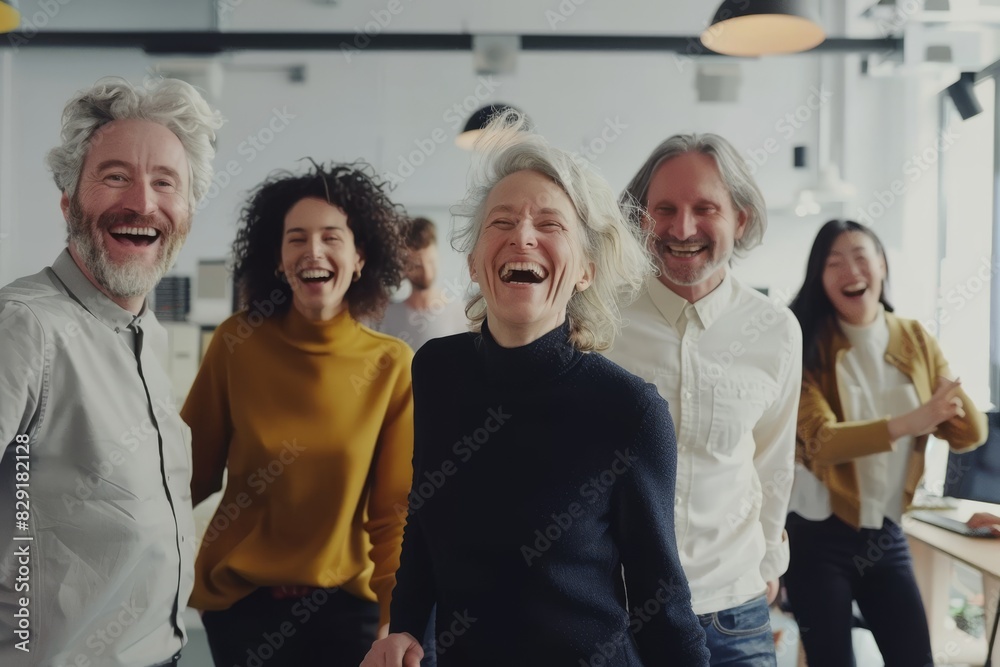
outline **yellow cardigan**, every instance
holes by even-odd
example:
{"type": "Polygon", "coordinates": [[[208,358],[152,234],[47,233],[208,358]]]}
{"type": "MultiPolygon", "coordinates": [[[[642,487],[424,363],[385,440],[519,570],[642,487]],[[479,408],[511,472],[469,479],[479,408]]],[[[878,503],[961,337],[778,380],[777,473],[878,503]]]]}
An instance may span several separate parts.
{"type": "MultiPolygon", "coordinates": [[[[831,509],[836,516],[856,528],[860,528],[860,494],[854,458],[890,450],[893,446],[888,429],[889,417],[867,421],[845,422],[835,369],[851,345],[838,326],[827,326],[820,335],[818,371],[804,370],[798,420],[796,458],[817,476],[830,491],[831,509]]],[[[889,341],[884,359],[911,379],[921,404],[930,400],[939,377],[953,377],[937,343],[916,320],[900,319],[887,311],[885,315],[889,331],[889,341]]],[[[941,423],[933,434],[957,451],[973,449],[986,441],[986,419],[964,392],[959,390],[966,416],[941,423]]],[[[916,438],[905,481],[904,506],[910,503],[924,470],[924,457],[927,435],[916,438]]]]}
{"type": "Polygon", "coordinates": [[[292,306],[286,315],[264,319],[241,312],[218,326],[181,414],[192,430],[192,500],[196,504],[220,488],[224,469],[229,473],[223,499],[207,531],[196,562],[196,581],[190,605],[205,610],[223,610],[261,586],[298,585],[341,588],[360,598],[379,601],[382,623],[386,622],[399,559],[406,505],[412,476],[413,421],[410,366],[413,354],[406,343],[358,324],[346,311],[327,322],[310,322],[292,306]]]}

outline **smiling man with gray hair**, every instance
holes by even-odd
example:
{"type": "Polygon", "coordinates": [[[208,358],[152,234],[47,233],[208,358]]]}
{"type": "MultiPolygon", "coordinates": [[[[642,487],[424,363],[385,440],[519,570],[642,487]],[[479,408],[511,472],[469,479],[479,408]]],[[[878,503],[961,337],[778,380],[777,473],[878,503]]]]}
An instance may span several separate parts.
{"type": "Polygon", "coordinates": [[[190,496],[190,436],[173,403],[170,382],[156,354],[166,345],[166,333],[149,309],[146,297],[173,263],[190,229],[192,213],[211,183],[215,134],[223,121],[190,84],[165,78],[140,89],[120,79],[104,79],[69,102],[62,117],[62,144],[48,154],[68,229],[68,244],[50,267],[0,288],[0,443],[4,448],[0,462],[0,665],[144,667],[176,663],[186,637],[181,617],[193,583],[194,530],[190,496]]]}
{"type": "Polygon", "coordinates": [[[723,138],[710,133],[672,136],[655,149],[629,185],[623,198],[628,209],[638,203],[636,221],[649,234],[650,249],[660,270],[637,301],[621,312],[627,323],[608,357],[655,385],[667,402],[676,425],[678,453],[674,525],[681,562],[691,586],[693,608],[705,629],[712,666],[765,667],[775,665],[775,650],[770,629],[768,606],[778,591],[778,578],[788,566],[789,550],[783,531],[791,487],[801,372],[801,332],[794,316],[733,276],[728,268],[733,254],[744,254],[761,242],[766,226],[766,210],[762,194],[736,150],[723,138]]]}

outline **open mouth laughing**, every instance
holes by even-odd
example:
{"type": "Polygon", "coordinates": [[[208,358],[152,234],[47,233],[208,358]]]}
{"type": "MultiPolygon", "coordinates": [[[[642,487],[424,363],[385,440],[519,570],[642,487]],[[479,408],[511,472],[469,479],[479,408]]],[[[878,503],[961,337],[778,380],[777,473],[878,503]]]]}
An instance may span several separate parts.
{"type": "Polygon", "coordinates": [[[120,242],[136,246],[147,246],[151,245],[157,241],[161,235],[160,231],[150,226],[137,226],[119,225],[108,230],[113,238],[120,242]]]}
{"type": "Polygon", "coordinates": [[[842,295],[849,298],[857,298],[864,295],[868,288],[868,284],[864,282],[860,282],[848,285],[841,288],[842,295]]]}
{"type": "Polygon", "coordinates": [[[507,262],[500,268],[499,275],[501,282],[508,284],[537,284],[543,282],[548,276],[548,271],[538,263],[532,262],[507,262]]]}
{"type": "Polygon", "coordinates": [[[305,269],[298,272],[297,276],[300,281],[307,284],[321,284],[331,281],[335,276],[334,272],[324,269],[305,269]]]}

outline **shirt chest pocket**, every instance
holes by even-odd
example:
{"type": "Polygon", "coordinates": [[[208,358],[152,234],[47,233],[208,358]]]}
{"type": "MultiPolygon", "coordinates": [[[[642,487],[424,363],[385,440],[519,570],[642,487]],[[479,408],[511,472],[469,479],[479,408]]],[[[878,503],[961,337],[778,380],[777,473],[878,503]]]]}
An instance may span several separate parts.
{"type": "Polygon", "coordinates": [[[752,444],[752,431],[764,413],[765,409],[773,402],[776,392],[776,388],[762,383],[719,380],[711,390],[711,422],[709,431],[707,448],[713,454],[723,456],[731,456],[741,443],[748,442],[752,444]]]}

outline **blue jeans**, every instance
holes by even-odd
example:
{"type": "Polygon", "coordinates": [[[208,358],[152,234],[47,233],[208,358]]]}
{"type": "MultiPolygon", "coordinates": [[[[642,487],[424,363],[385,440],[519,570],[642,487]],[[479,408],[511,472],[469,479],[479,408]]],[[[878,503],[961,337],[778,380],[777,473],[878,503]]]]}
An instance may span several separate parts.
{"type": "Polygon", "coordinates": [[[776,667],[776,655],[767,602],[765,595],[738,606],[708,614],[699,615],[699,619],[706,634],[707,646],[711,656],[710,663],[712,667],[776,667]]]}

